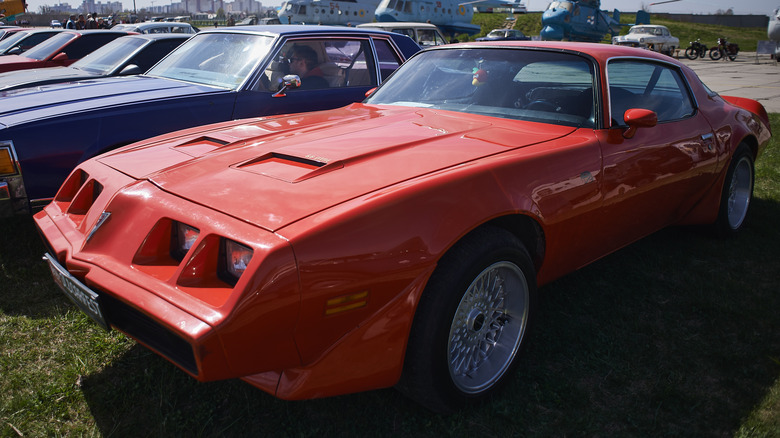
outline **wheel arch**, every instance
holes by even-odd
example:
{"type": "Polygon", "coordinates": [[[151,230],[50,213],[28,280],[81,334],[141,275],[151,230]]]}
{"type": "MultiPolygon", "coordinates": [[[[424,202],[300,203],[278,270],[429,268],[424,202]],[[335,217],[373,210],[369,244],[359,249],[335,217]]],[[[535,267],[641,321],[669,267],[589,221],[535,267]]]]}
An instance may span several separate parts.
{"type": "MultiPolygon", "coordinates": [[[[496,227],[504,229],[518,238],[523,244],[530,255],[534,265],[535,270],[538,272],[544,260],[546,245],[546,241],[544,231],[540,223],[534,218],[526,214],[519,213],[500,216],[481,224],[469,232],[467,235],[475,232],[480,229],[487,227],[496,227]]],[[[464,235],[459,241],[467,236],[464,235]]]]}

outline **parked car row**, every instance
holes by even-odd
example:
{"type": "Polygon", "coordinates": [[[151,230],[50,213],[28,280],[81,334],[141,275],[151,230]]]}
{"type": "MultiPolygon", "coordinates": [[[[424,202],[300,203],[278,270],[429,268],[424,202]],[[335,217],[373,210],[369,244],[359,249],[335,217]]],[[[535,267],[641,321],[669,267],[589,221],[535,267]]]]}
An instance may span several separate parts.
{"type": "MultiPolygon", "coordinates": [[[[442,45],[423,50],[406,35],[362,28],[275,25],[207,30],[194,34],[143,74],[14,89],[0,96],[0,206],[6,214],[31,212],[48,249],[44,257],[56,282],[76,306],[103,328],[125,333],[200,381],[239,378],[281,399],[308,399],[394,386],[429,409],[444,413],[488,398],[510,381],[537,317],[538,287],[666,226],[681,224],[708,226],[718,234],[734,234],[743,227],[753,195],[754,165],[772,135],[767,112],[756,100],[721,96],[709,90],[688,66],[660,54],[625,46],[565,42],[491,41],[442,45]]],[[[83,58],[101,64],[103,55],[83,58]]]]}

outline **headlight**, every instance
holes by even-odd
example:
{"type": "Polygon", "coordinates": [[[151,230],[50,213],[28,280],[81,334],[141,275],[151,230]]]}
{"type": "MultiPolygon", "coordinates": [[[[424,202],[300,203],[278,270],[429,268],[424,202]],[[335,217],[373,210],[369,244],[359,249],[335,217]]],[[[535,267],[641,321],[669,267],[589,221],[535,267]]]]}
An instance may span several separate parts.
{"type": "Polygon", "coordinates": [[[171,244],[171,256],[176,260],[181,261],[190,249],[193,246],[199,235],[199,231],[198,229],[179,222],[175,222],[173,228],[174,235],[171,244]]]}
{"type": "Polygon", "coordinates": [[[231,240],[223,239],[221,262],[222,269],[220,269],[221,277],[227,282],[234,285],[245,271],[251,260],[253,253],[252,249],[246,246],[231,240]]]}

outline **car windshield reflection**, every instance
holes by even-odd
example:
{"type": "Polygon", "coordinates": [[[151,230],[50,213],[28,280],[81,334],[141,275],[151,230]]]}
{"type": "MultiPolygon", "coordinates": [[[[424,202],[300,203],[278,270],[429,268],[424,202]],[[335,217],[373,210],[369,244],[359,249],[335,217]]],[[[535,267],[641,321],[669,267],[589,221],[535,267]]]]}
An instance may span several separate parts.
{"type": "Polygon", "coordinates": [[[245,34],[219,33],[196,35],[174,51],[149,71],[146,75],[151,76],[190,82],[229,89],[237,89],[253,71],[255,66],[265,58],[274,41],[273,37],[245,34]]]}
{"type": "Polygon", "coordinates": [[[435,50],[422,53],[411,59],[398,70],[388,82],[367,99],[366,103],[426,107],[512,119],[534,121],[571,126],[595,127],[595,107],[593,93],[594,76],[592,63],[584,58],[573,54],[513,49],[479,49],[435,50]]]}

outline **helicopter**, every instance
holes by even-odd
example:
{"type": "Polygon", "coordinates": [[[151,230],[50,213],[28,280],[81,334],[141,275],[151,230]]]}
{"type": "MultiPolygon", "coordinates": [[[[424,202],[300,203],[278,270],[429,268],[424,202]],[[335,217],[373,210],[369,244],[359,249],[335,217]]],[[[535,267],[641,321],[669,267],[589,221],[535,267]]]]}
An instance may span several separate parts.
{"type": "Polygon", "coordinates": [[[278,15],[281,24],[303,24],[348,25],[372,22],[379,0],[289,0],[282,2],[278,15]]]}
{"type": "Polygon", "coordinates": [[[480,0],[464,2],[457,0],[381,0],[375,12],[376,20],[380,22],[429,22],[440,28],[444,33],[452,35],[464,33],[470,35],[478,34],[481,30],[479,25],[471,23],[473,16],[473,8],[472,4],[479,3],[480,6],[498,8],[514,8],[525,7],[520,0],[480,0]]]}
{"type": "MultiPolygon", "coordinates": [[[[563,40],[593,42],[600,42],[608,32],[612,37],[619,34],[621,28],[620,19],[620,12],[616,8],[611,17],[601,10],[599,0],[563,0],[565,1],[552,1],[542,15],[542,24],[543,28],[540,35],[543,40],[563,40]]],[[[649,24],[649,13],[639,10],[636,16],[636,24],[649,24]]]]}
{"type": "Polygon", "coordinates": [[[17,20],[18,16],[26,12],[28,6],[24,0],[0,0],[0,21],[7,23],[12,23],[17,20]]]}

